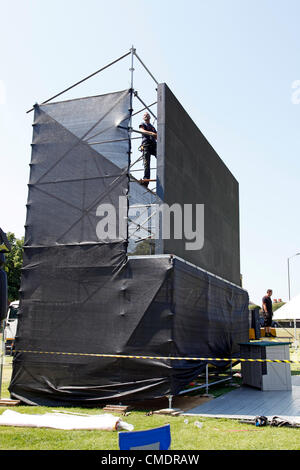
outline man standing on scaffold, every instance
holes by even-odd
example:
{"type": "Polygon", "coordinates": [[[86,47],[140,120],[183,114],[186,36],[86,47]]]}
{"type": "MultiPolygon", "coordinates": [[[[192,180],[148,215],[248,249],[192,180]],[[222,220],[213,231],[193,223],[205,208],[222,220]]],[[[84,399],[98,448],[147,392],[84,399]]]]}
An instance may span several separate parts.
{"type": "Polygon", "coordinates": [[[151,155],[154,155],[156,158],[156,148],[157,132],[150,122],[150,113],[145,113],[143,117],[144,121],[140,124],[139,128],[143,134],[142,143],[143,154],[144,170],[144,177],[142,181],[141,179],[141,184],[148,187],[150,176],[150,163],[151,155]]]}

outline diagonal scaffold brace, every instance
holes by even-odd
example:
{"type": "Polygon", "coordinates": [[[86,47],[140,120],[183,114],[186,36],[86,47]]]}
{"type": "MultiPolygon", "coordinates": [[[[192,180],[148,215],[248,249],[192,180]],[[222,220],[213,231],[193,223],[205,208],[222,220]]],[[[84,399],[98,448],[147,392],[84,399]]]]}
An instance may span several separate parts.
{"type": "MultiPolygon", "coordinates": [[[[118,58],[111,62],[105,66],[99,69],[93,73],[85,77],[67,88],[60,92],[54,95],[41,103],[42,105],[47,103],[61,95],[70,90],[89,79],[101,72],[120,61],[121,60],[130,55],[132,55],[132,51],[130,49],[130,51],[118,58]]],[[[26,112],[29,113],[34,110],[34,107],[33,107],[26,112]]]]}
{"type": "MultiPolygon", "coordinates": [[[[43,105],[49,102],[74,88],[84,82],[98,74],[108,68],[130,55],[131,57],[131,65],[130,69],[131,75],[131,89],[133,89],[133,71],[134,73],[133,61],[134,55],[145,69],[157,85],[158,82],[150,71],[143,62],[136,52],[136,50],[133,45],[130,50],[126,53],[89,75],[85,77],[58,93],[52,96],[46,100],[39,104],[43,105]]],[[[34,109],[34,107],[25,112],[30,114],[34,109]]],[[[149,106],[151,106],[156,103],[154,103],[149,106]]],[[[146,105],[146,108],[149,109],[146,105]]]]}

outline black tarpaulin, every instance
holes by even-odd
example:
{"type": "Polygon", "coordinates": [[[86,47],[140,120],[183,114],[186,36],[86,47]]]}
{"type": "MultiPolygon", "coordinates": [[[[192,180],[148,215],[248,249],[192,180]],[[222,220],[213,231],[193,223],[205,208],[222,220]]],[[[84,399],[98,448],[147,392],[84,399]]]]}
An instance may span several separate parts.
{"type": "Polygon", "coordinates": [[[8,294],[7,290],[8,288],[7,281],[7,277],[6,273],[4,269],[5,261],[5,253],[7,253],[12,249],[6,235],[0,227],[0,330],[1,328],[1,322],[5,319],[7,315],[8,305],[8,294]]]}
{"type": "MultiPolygon", "coordinates": [[[[175,257],[166,256],[132,257],[117,272],[96,266],[93,247],[86,247],[85,255],[80,258],[81,268],[72,271],[71,266],[64,266],[63,258],[55,268],[56,278],[49,276],[49,270],[38,269],[39,253],[26,252],[28,268],[24,271],[33,290],[31,301],[23,303],[24,316],[18,335],[18,351],[14,359],[14,371],[10,388],[13,397],[32,404],[94,403],[123,398],[129,400],[152,398],[177,393],[182,389],[205,368],[206,361],[170,360],[131,358],[118,358],[117,355],[125,355],[165,357],[229,357],[238,355],[238,343],[248,339],[248,294],[239,287],[221,280],[175,257]],[[61,291],[54,301],[50,286],[62,286],[61,291]],[[93,353],[115,355],[111,358],[93,357],[93,353]],[[84,355],[61,355],[54,352],[79,353],[84,355]],[[68,280],[64,293],[62,279],[68,280]],[[28,351],[35,351],[41,351],[40,355],[28,351]]],[[[56,257],[54,251],[50,256],[48,267],[54,266],[56,257]]],[[[27,290],[26,279],[23,287],[27,290]]]]}
{"type": "Polygon", "coordinates": [[[128,229],[123,231],[129,206],[155,203],[155,195],[133,181],[129,187],[129,166],[130,142],[127,128],[130,120],[131,90],[50,104],[35,107],[31,166],[27,210],[24,256],[20,294],[20,309],[10,390],[11,396],[29,404],[49,405],[102,403],[108,400],[133,400],[177,394],[182,389],[205,368],[206,361],[173,360],[168,357],[234,357],[238,352],[238,343],[248,340],[248,295],[243,289],[170,255],[138,257],[127,257],[128,243],[128,229]],[[98,224],[105,219],[105,211],[99,212],[99,207],[113,207],[116,212],[115,225],[107,224],[106,233],[99,237],[98,224]],[[119,210],[120,199],[125,207],[125,213],[119,210]],[[152,356],[146,359],[140,357],[122,358],[121,356],[152,356]]]}
{"type": "MultiPolygon", "coordinates": [[[[45,105],[35,107],[31,165],[27,210],[25,246],[46,246],[84,243],[123,242],[126,237],[122,240],[109,234],[106,239],[99,240],[96,231],[97,223],[101,220],[97,216],[97,209],[100,204],[111,204],[117,210],[120,196],[127,197],[129,181],[128,174],[130,143],[128,131],[117,127],[121,121],[125,126],[129,122],[130,92],[127,91],[45,105]]],[[[119,234],[118,217],[117,213],[117,235],[119,234]]]]}

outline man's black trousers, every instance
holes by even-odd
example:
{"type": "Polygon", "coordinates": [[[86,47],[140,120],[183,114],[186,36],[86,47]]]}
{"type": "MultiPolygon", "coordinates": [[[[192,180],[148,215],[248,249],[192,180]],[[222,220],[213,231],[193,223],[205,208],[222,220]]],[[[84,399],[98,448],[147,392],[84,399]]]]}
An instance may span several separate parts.
{"type": "Polygon", "coordinates": [[[143,144],[143,151],[144,171],[144,179],[150,179],[150,163],[151,155],[154,155],[156,158],[156,143],[152,143],[150,144],[143,144]]]}

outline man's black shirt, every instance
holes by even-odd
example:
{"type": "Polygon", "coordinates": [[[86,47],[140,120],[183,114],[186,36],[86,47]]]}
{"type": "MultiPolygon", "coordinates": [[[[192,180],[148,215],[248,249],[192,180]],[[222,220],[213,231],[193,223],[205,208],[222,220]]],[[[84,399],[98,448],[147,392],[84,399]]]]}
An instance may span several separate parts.
{"type": "Polygon", "coordinates": [[[272,311],[272,302],[271,297],[267,296],[264,296],[261,303],[266,304],[267,310],[267,311],[271,316],[273,312],[272,311]]]}
{"type": "MultiPolygon", "coordinates": [[[[142,140],[142,144],[145,145],[156,144],[156,140],[154,136],[144,134],[142,140]]],[[[156,129],[150,123],[148,124],[144,122],[142,122],[139,126],[139,128],[143,128],[145,130],[156,133],[156,129]]]]}

